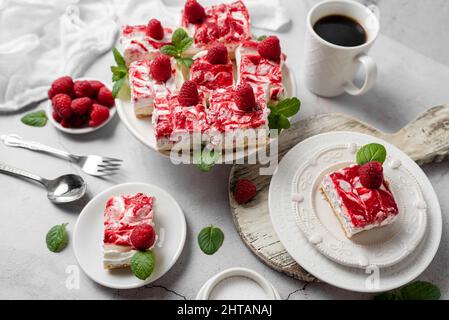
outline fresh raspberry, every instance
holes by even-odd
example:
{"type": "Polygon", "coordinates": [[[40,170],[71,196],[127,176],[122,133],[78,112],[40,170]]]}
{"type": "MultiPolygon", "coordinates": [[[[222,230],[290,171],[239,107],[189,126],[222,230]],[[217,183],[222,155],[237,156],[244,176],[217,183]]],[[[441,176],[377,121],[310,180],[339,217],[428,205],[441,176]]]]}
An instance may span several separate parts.
{"type": "Polygon", "coordinates": [[[95,80],[90,80],[89,82],[93,90],[92,98],[97,96],[100,89],[101,88],[105,86],[102,82],[95,80]]]}
{"type": "Polygon", "coordinates": [[[197,85],[194,81],[188,80],[189,81],[185,81],[180,90],[178,97],[178,102],[179,102],[181,106],[193,106],[198,104],[199,102],[199,97],[197,85]]]}
{"type": "Polygon", "coordinates": [[[166,55],[161,54],[156,57],[150,64],[150,73],[152,78],[157,81],[166,82],[171,77],[172,71],[170,58],[166,55]]]}
{"type": "Polygon", "coordinates": [[[56,94],[54,89],[51,87],[50,88],[47,93],[48,94],[48,98],[51,100],[56,94]]]}
{"type": "Polygon", "coordinates": [[[96,127],[100,125],[106,121],[109,117],[109,109],[106,107],[102,105],[97,104],[93,104],[91,110],[90,115],[90,119],[88,123],[89,127],[96,127]]]}
{"type": "Polygon", "coordinates": [[[152,19],[147,23],[146,35],[154,39],[158,40],[162,40],[164,36],[164,30],[162,26],[160,21],[156,19],[152,19]]]}
{"type": "Polygon", "coordinates": [[[63,120],[62,119],[56,111],[53,111],[52,114],[53,119],[57,122],[59,123],[63,120]]]}
{"type": "Polygon", "coordinates": [[[228,53],[227,48],[223,45],[221,44],[216,46],[209,49],[206,56],[207,61],[214,65],[221,64],[226,64],[228,61],[228,53]]]}
{"type": "Polygon", "coordinates": [[[150,248],[154,245],[156,238],[156,234],[154,228],[150,225],[146,224],[142,224],[135,227],[130,236],[130,241],[133,247],[138,250],[145,250],[150,248]]]}
{"type": "Polygon", "coordinates": [[[52,83],[51,87],[51,91],[53,95],[53,96],[60,93],[64,93],[70,96],[73,92],[73,88],[74,84],[72,78],[68,76],[64,76],[57,79],[52,83]]]}
{"type": "Polygon", "coordinates": [[[93,90],[92,86],[91,86],[89,81],[83,80],[79,81],[75,81],[74,84],[74,93],[75,97],[79,98],[86,97],[90,97],[92,96],[94,91],[93,90]]]}
{"type": "Polygon", "coordinates": [[[73,100],[71,104],[72,111],[77,115],[81,116],[87,113],[90,109],[93,103],[91,99],[87,97],[82,97],[84,98],[78,98],[73,100]]]}
{"type": "Polygon", "coordinates": [[[110,107],[114,106],[115,102],[115,100],[113,96],[111,91],[107,88],[106,87],[102,87],[99,91],[97,97],[99,104],[109,107],[110,107]]]}
{"type": "Polygon", "coordinates": [[[62,119],[62,121],[60,123],[62,127],[66,128],[70,128],[72,127],[71,122],[69,119],[62,119]]]}
{"type": "Polygon", "coordinates": [[[188,21],[189,22],[193,24],[198,24],[202,22],[206,17],[205,9],[195,0],[187,0],[184,9],[184,13],[188,21]]]}
{"type": "Polygon", "coordinates": [[[83,116],[75,115],[71,115],[73,116],[69,119],[71,126],[71,127],[76,128],[80,128],[84,126],[86,121],[85,122],[85,118],[83,116]]]}
{"type": "Polygon", "coordinates": [[[52,99],[52,104],[54,109],[62,119],[69,119],[72,114],[71,104],[72,100],[70,96],[69,95],[60,93],[61,94],[56,94],[52,99]]]}
{"type": "Polygon", "coordinates": [[[237,106],[240,110],[248,112],[253,111],[257,106],[253,89],[250,84],[246,83],[242,83],[240,84],[239,84],[235,91],[235,94],[234,99],[237,106]]]}
{"type": "Polygon", "coordinates": [[[274,36],[269,36],[261,42],[258,45],[257,49],[259,54],[263,57],[274,61],[278,61],[280,60],[281,52],[280,42],[278,37],[274,36]]]}
{"type": "Polygon", "coordinates": [[[245,179],[243,179],[238,181],[235,187],[234,192],[234,197],[235,201],[239,204],[243,204],[247,203],[255,197],[256,193],[256,186],[252,181],[245,179]]]}
{"type": "Polygon", "coordinates": [[[376,161],[372,161],[367,163],[359,168],[358,172],[360,176],[360,181],[362,185],[366,188],[371,189],[376,189],[380,188],[384,180],[383,172],[383,168],[381,163],[376,161]]]}

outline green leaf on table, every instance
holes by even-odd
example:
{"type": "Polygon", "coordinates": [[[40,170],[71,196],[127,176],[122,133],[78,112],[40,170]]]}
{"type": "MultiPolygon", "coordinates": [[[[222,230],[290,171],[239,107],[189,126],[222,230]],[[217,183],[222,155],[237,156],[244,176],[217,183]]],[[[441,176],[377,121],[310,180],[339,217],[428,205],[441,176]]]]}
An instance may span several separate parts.
{"type": "Polygon", "coordinates": [[[218,228],[211,225],[211,226],[203,228],[198,235],[198,243],[200,248],[204,253],[208,255],[212,255],[217,252],[222,245],[224,240],[224,234],[221,229],[218,228]]]}
{"type": "Polygon", "coordinates": [[[213,167],[218,159],[220,155],[219,153],[213,150],[210,150],[204,147],[200,154],[200,158],[198,160],[197,167],[203,172],[209,172],[213,167]]]}
{"type": "Polygon", "coordinates": [[[415,281],[405,286],[400,289],[385,292],[374,297],[375,300],[439,300],[441,296],[441,293],[439,288],[431,283],[422,281],[415,281]]]}
{"type": "Polygon", "coordinates": [[[68,239],[68,235],[66,229],[67,223],[63,223],[65,224],[57,225],[55,226],[50,229],[46,235],[46,244],[48,249],[53,252],[60,252],[67,245],[68,239]]]}
{"type": "Polygon", "coordinates": [[[281,101],[274,106],[270,106],[271,111],[275,112],[275,113],[283,115],[286,117],[291,117],[295,115],[300,109],[300,104],[301,106],[300,100],[294,97],[292,98],[288,98],[281,101]]]}
{"type": "Polygon", "coordinates": [[[40,110],[38,111],[32,112],[27,114],[21,118],[21,122],[29,126],[39,127],[43,127],[47,124],[48,118],[44,110],[40,110]]]}
{"type": "Polygon", "coordinates": [[[383,145],[375,143],[371,143],[366,145],[359,149],[356,156],[357,163],[360,165],[363,165],[367,163],[372,161],[376,161],[381,163],[385,163],[387,153],[385,148],[383,145]]]}
{"type": "Polygon", "coordinates": [[[138,251],[131,257],[131,269],[134,275],[141,280],[145,280],[151,275],[154,270],[155,266],[155,257],[153,251],[138,251]]]}
{"type": "Polygon", "coordinates": [[[165,45],[159,50],[163,53],[170,56],[178,56],[178,51],[176,47],[172,45],[165,45]]]}

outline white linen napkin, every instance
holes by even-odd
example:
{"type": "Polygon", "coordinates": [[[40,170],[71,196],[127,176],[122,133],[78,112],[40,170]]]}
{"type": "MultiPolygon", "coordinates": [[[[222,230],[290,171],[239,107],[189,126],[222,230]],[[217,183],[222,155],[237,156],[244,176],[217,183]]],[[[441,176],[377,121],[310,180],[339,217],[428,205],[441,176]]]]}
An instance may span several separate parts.
{"type": "Polygon", "coordinates": [[[81,19],[78,0],[53,0],[47,1],[7,0],[0,3],[0,112],[19,110],[33,102],[45,99],[49,85],[57,77],[63,75],[80,76],[84,69],[92,63],[99,55],[112,47],[118,28],[112,6],[106,2],[102,2],[83,4],[86,8],[86,12],[92,11],[96,13],[96,18],[88,23],[81,19]]]}

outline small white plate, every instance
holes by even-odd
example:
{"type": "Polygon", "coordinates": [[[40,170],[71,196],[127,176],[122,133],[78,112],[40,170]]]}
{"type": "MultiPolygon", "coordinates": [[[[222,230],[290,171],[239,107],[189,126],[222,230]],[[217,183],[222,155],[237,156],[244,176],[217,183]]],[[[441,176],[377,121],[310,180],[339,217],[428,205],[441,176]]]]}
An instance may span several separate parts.
{"type": "MultiPolygon", "coordinates": [[[[418,277],[430,264],[436,253],[441,239],[442,227],[441,211],[437,197],[427,177],[417,164],[394,146],[380,139],[371,136],[353,132],[333,132],[315,136],[300,143],[290,150],[281,161],[270,185],[269,200],[270,217],[277,235],[288,253],[305,269],[319,279],[337,287],[348,290],[362,292],[382,292],[397,288],[406,284],[418,277]],[[393,156],[402,154],[401,159],[402,164],[415,178],[421,190],[424,201],[427,205],[427,225],[423,239],[413,252],[399,262],[389,267],[381,268],[369,266],[365,269],[348,267],[329,259],[316,248],[303,233],[299,227],[292,200],[292,186],[298,167],[304,164],[325,145],[339,145],[353,142],[360,145],[375,142],[383,144],[393,156]]],[[[334,223],[336,218],[332,217],[334,223]]]]}
{"type": "Polygon", "coordinates": [[[137,288],[149,284],[164,275],[176,262],[184,247],[186,236],[186,222],[182,210],[174,198],[165,191],[156,186],[142,183],[127,183],[112,187],[99,194],[89,202],[80,214],[73,232],[73,246],[76,257],[80,266],[91,279],[104,286],[117,289],[128,289],[137,288]],[[124,195],[131,195],[139,192],[155,197],[154,208],[154,220],[158,237],[158,241],[155,247],[156,265],[152,274],[147,280],[143,281],[134,276],[129,268],[110,270],[103,269],[103,213],[107,201],[111,196],[124,195]]]}
{"type": "MultiPolygon", "coordinates": [[[[134,109],[131,101],[127,101],[116,99],[116,103],[118,114],[121,120],[132,134],[136,138],[143,144],[153,150],[165,156],[170,157],[170,151],[162,151],[158,150],[151,118],[140,119],[135,116],[134,109]]],[[[292,70],[288,68],[287,64],[285,64],[282,70],[285,88],[286,88],[286,97],[296,97],[296,85],[295,76],[292,70]]],[[[257,148],[253,147],[248,150],[235,151],[234,154],[228,152],[222,162],[226,162],[241,159],[257,152],[257,148]]]]}
{"type": "Polygon", "coordinates": [[[384,165],[384,174],[397,203],[399,211],[396,221],[388,226],[377,228],[357,234],[350,239],[347,238],[330,205],[321,192],[321,183],[325,174],[346,167],[355,163],[357,149],[363,146],[352,141],[336,143],[323,140],[316,147],[320,149],[309,157],[307,161],[299,166],[294,176],[292,186],[292,205],[299,227],[306,237],[322,254],[335,261],[346,266],[362,268],[372,265],[383,268],[396,264],[413,252],[424,237],[426,226],[426,205],[423,199],[421,188],[412,173],[413,169],[406,166],[404,159],[406,155],[395,150],[387,147],[387,159],[384,165]]]}
{"type": "MultiPolygon", "coordinates": [[[[109,108],[110,112],[109,118],[105,122],[100,125],[96,127],[69,128],[66,128],[56,121],[54,119],[52,115],[53,111],[53,107],[51,101],[52,100],[48,100],[46,106],[46,113],[49,120],[57,129],[63,132],[70,134],[85,134],[93,132],[105,126],[112,120],[116,113],[117,108],[117,104],[111,108],[109,108]]],[[[90,78],[80,78],[78,79],[74,79],[74,81],[83,80],[97,80],[90,78]]],[[[105,84],[105,88],[106,87],[110,90],[112,89],[105,84]]]]}

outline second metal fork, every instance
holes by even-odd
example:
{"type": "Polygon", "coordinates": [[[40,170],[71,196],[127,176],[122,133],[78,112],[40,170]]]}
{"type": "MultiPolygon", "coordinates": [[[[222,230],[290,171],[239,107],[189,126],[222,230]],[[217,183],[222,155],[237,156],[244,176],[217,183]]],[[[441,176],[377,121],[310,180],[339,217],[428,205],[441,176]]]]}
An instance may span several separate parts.
{"type": "Polygon", "coordinates": [[[1,139],[5,145],[12,147],[18,147],[49,154],[68,160],[76,164],[87,174],[95,176],[105,176],[115,174],[120,168],[122,160],[118,159],[94,155],[82,156],[71,154],[67,152],[43,145],[37,142],[23,140],[20,136],[13,134],[3,135],[2,134],[1,139]]]}

